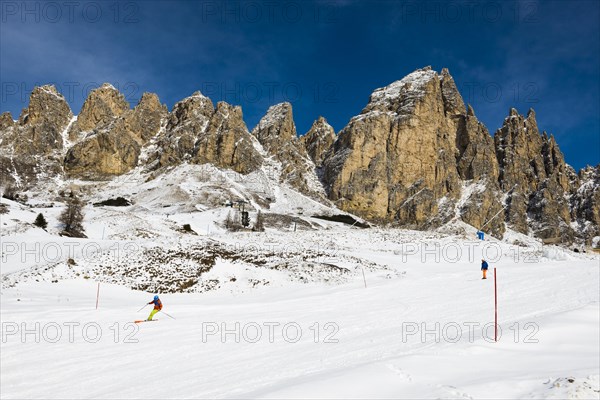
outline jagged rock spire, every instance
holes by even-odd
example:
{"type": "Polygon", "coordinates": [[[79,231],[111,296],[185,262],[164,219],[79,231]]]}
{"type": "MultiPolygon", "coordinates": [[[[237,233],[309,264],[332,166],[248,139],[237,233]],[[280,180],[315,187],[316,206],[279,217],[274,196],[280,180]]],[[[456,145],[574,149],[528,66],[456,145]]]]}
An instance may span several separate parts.
{"type": "Polygon", "coordinates": [[[325,154],[331,147],[336,138],[334,129],[328,123],[324,117],[320,116],[317,120],[315,120],[309,130],[301,139],[302,142],[309,156],[318,167],[322,164],[325,154]]]}
{"type": "Polygon", "coordinates": [[[291,104],[283,103],[272,106],[250,134],[244,122],[241,108],[220,101],[215,107],[209,98],[198,92],[178,102],[170,113],[155,94],[145,93],[133,110],[119,91],[107,83],[90,92],[76,120],[63,96],[51,85],[33,89],[29,103],[15,123],[9,113],[0,114],[0,177],[7,181],[17,178],[25,186],[45,177],[64,173],[83,179],[104,179],[127,172],[137,166],[160,173],[164,168],[184,163],[208,163],[246,174],[262,168],[272,168],[281,182],[316,199],[326,202],[326,195],[341,208],[372,220],[408,227],[427,229],[458,219],[500,237],[506,226],[547,239],[564,241],[588,239],[600,233],[600,166],[587,168],[578,175],[566,163],[553,135],[540,134],[535,111],[530,108],[525,117],[512,107],[493,140],[470,105],[466,106],[449,71],[445,68],[439,74],[428,66],[373,92],[365,108],[336,135],[324,118],[320,117],[302,139],[298,139],[291,104]]]}

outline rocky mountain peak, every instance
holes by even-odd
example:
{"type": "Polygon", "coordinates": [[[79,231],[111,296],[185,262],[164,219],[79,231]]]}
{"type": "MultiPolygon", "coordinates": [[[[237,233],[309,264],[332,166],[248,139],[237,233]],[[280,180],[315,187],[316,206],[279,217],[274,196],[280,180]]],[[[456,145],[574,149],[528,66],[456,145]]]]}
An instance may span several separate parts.
{"type": "Polygon", "coordinates": [[[199,135],[194,148],[195,155],[194,160],[199,163],[211,163],[220,167],[229,168],[241,173],[249,173],[259,168],[262,163],[262,157],[254,146],[254,139],[250,134],[243,118],[242,108],[220,100],[217,105],[204,133],[199,135]]]}
{"type": "Polygon", "coordinates": [[[430,91],[428,87],[433,84],[438,84],[438,74],[429,67],[425,67],[409,74],[402,79],[394,82],[384,87],[376,89],[371,95],[367,105],[361,114],[368,114],[380,112],[403,115],[411,113],[414,109],[417,101],[423,98],[426,93],[430,91]]]}
{"type": "Polygon", "coordinates": [[[324,200],[325,194],[316,176],[315,165],[308,155],[305,146],[298,137],[293,117],[292,105],[288,101],[271,106],[252,131],[252,135],[256,137],[266,152],[277,162],[282,166],[279,178],[282,183],[286,183],[297,190],[314,198],[324,200]]]}
{"type": "Polygon", "coordinates": [[[321,165],[325,156],[325,153],[330,149],[336,138],[335,131],[331,125],[330,126],[324,117],[320,116],[317,120],[315,120],[307,133],[301,137],[301,141],[305,148],[309,156],[317,166],[321,165]]]}
{"type": "Polygon", "coordinates": [[[130,105],[125,99],[124,95],[118,91],[115,87],[108,83],[102,84],[102,86],[91,91],[85,101],[79,114],[75,128],[77,133],[97,129],[104,126],[123,114],[130,109],[130,105]]]}
{"type": "Polygon", "coordinates": [[[457,162],[458,172],[462,179],[469,180],[479,180],[485,178],[493,182],[497,181],[499,172],[498,170],[494,146],[494,142],[486,127],[476,118],[475,113],[470,104],[467,111],[467,115],[462,115],[458,126],[456,138],[456,144],[458,151],[457,162]]]}
{"type": "Polygon", "coordinates": [[[161,104],[157,94],[144,93],[134,109],[130,109],[122,94],[109,84],[105,84],[91,93],[82,109],[82,114],[85,110],[83,124],[80,115],[72,130],[79,133],[86,127],[93,126],[92,133],[77,141],[68,151],[64,160],[65,169],[71,175],[91,179],[104,179],[108,177],[125,173],[137,166],[142,146],[157,135],[168,114],[166,106],[161,104]]]}
{"type": "Polygon", "coordinates": [[[475,113],[471,105],[469,104],[467,108],[467,116],[475,116],[475,113]]]}
{"type": "Polygon", "coordinates": [[[542,154],[541,155],[542,138],[538,130],[534,112],[526,118],[519,114],[515,108],[511,108],[501,127],[496,133],[494,137],[496,145],[497,158],[500,164],[500,178],[504,190],[509,191],[516,185],[525,185],[528,190],[535,190],[539,173],[544,172],[542,154]],[[524,176],[522,168],[527,172],[524,176]]]}
{"type": "Polygon", "coordinates": [[[164,107],[166,110],[166,106],[160,103],[160,100],[157,94],[148,92],[144,92],[141,97],[136,107],[137,108],[158,109],[164,107]]]}
{"type": "Polygon", "coordinates": [[[533,108],[524,116],[512,107],[493,139],[470,105],[466,106],[449,71],[444,68],[439,74],[427,66],[373,92],[361,113],[351,119],[338,135],[323,117],[319,117],[304,136],[298,139],[291,103],[272,105],[250,134],[243,118],[242,108],[223,102],[214,103],[199,91],[175,104],[170,114],[156,94],[144,93],[133,110],[113,85],[105,84],[89,93],[78,119],[74,118],[66,102],[53,86],[41,86],[32,92],[29,105],[15,124],[10,113],[0,114],[0,174],[3,179],[28,185],[46,177],[64,173],[82,179],[107,179],[138,167],[157,175],[180,163],[208,164],[246,174],[262,168],[285,185],[322,202],[332,201],[340,208],[370,220],[411,228],[430,229],[459,219],[500,238],[506,227],[552,241],[589,240],[600,233],[600,166],[586,168],[577,174],[565,161],[554,136],[540,131],[533,108]]]}
{"type": "Polygon", "coordinates": [[[213,103],[209,98],[203,95],[200,91],[196,91],[190,96],[178,102],[174,105],[169,117],[168,125],[167,129],[172,130],[177,127],[181,127],[186,124],[190,123],[195,124],[200,121],[201,124],[207,123],[215,110],[213,103]]]}
{"type": "Polygon", "coordinates": [[[447,68],[443,68],[440,76],[440,80],[442,91],[442,95],[444,103],[444,108],[447,115],[464,115],[466,112],[464,101],[454,81],[447,68]]]}
{"type": "Polygon", "coordinates": [[[254,129],[252,130],[252,134],[257,138],[264,148],[268,151],[276,150],[280,146],[297,137],[296,127],[293,118],[292,105],[288,102],[283,102],[270,107],[254,129]]]}
{"type": "Polygon", "coordinates": [[[335,130],[327,121],[323,116],[319,116],[317,120],[314,121],[311,127],[305,136],[309,134],[313,135],[322,136],[330,136],[332,133],[335,137],[335,130]]]}
{"type": "Polygon", "coordinates": [[[571,181],[569,172],[563,156],[553,138],[540,134],[534,110],[530,109],[525,117],[512,108],[502,127],[496,133],[494,138],[498,163],[500,168],[499,181],[502,190],[508,193],[506,207],[506,220],[515,230],[525,233],[533,230],[537,236],[549,240],[571,240],[573,233],[571,226],[571,212],[566,196],[570,189],[571,181]]]}
{"type": "Polygon", "coordinates": [[[324,161],[325,170],[324,177],[330,196],[338,206],[368,219],[390,221],[406,226],[421,227],[440,223],[452,217],[453,205],[460,193],[459,177],[456,167],[456,120],[446,113],[440,75],[427,66],[409,74],[404,78],[373,92],[365,109],[341,130],[329,156],[324,161]]]}
{"type": "Polygon", "coordinates": [[[117,123],[115,129],[127,132],[138,141],[139,144],[143,144],[156,136],[161,128],[163,120],[167,119],[168,111],[166,105],[160,103],[159,97],[155,94],[145,92],[133,110],[128,110],[117,123]]]}
{"type": "Polygon", "coordinates": [[[73,116],[70,108],[64,97],[57,90],[54,85],[46,85],[34,88],[30,96],[28,108],[24,109],[19,122],[22,125],[28,124],[32,125],[41,124],[46,124],[56,130],[60,130],[65,127],[73,116]]]}
{"type": "Polygon", "coordinates": [[[0,131],[3,131],[13,127],[15,123],[13,119],[12,114],[9,112],[5,112],[1,114],[0,115],[0,131]]]}
{"type": "Polygon", "coordinates": [[[198,91],[192,95],[175,104],[170,114],[164,131],[157,139],[157,150],[148,158],[148,168],[153,169],[174,165],[184,162],[188,162],[200,164],[209,163],[224,168],[229,168],[241,173],[249,173],[259,168],[262,163],[262,157],[254,146],[254,139],[250,134],[244,121],[241,107],[231,105],[222,101],[217,103],[216,109],[211,100],[198,91]]]}
{"type": "Polygon", "coordinates": [[[237,105],[232,105],[224,101],[219,101],[217,104],[215,111],[218,112],[223,113],[225,116],[229,116],[230,113],[237,114],[235,115],[241,116],[242,114],[242,110],[241,106],[237,105]]]}
{"type": "Polygon", "coordinates": [[[2,146],[6,146],[6,150],[14,155],[30,157],[52,154],[63,149],[63,133],[73,117],[71,110],[65,99],[52,84],[34,88],[30,96],[28,107],[23,110],[16,125],[12,120],[10,113],[4,113],[0,121],[0,135],[2,139],[2,146]]]}

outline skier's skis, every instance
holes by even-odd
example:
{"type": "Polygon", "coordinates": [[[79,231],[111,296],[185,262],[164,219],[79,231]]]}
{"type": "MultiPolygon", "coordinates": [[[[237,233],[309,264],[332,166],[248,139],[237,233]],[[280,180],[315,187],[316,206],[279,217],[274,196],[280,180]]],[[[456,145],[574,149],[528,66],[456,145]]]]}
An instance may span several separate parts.
{"type": "Polygon", "coordinates": [[[158,321],[158,319],[154,319],[152,320],[135,320],[134,323],[139,324],[137,323],[148,322],[153,322],[158,321]]]}

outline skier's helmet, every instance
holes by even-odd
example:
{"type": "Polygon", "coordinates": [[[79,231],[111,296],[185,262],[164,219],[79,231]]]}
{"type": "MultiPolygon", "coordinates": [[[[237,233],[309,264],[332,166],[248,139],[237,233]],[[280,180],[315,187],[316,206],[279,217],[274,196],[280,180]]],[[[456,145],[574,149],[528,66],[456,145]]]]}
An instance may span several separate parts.
{"type": "Polygon", "coordinates": [[[159,298],[158,294],[157,296],[156,294],[154,297],[154,300],[158,300],[159,298]]]}

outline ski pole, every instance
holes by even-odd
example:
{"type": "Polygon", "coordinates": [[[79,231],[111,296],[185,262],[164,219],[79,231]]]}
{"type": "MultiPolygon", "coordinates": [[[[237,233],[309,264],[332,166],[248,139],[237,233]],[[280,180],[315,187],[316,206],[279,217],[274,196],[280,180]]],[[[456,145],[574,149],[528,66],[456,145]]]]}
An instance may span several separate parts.
{"type": "Polygon", "coordinates": [[[162,313],[173,319],[177,319],[167,313],[163,311],[160,312],[164,312],[162,313]]]}
{"type": "Polygon", "coordinates": [[[145,308],[148,304],[145,304],[144,306],[137,311],[138,312],[145,308]]]}

